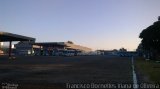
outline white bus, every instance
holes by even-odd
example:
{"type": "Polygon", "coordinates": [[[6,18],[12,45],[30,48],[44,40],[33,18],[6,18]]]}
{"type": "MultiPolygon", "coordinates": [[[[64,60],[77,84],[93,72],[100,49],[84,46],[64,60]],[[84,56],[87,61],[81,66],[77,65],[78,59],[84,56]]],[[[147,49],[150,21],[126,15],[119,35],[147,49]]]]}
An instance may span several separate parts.
{"type": "Polygon", "coordinates": [[[75,56],[76,52],[75,50],[64,50],[63,52],[63,56],[75,56]]]}

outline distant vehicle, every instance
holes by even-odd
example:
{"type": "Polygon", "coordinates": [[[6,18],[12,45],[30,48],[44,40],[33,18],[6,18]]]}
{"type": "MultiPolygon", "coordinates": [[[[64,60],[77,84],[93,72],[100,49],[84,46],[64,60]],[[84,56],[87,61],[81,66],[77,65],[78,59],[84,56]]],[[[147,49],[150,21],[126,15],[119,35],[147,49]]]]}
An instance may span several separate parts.
{"type": "Polygon", "coordinates": [[[81,56],[84,55],[80,52],[81,53],[77,53],[77,56],[81,56]]]}
{"type": "Polygon", "coordinates": [[[126,52],[122,52],[118,54],[120,57],[129,57],[134,56],[130,53],[126,52]]]}
{"type": "Polygon", "coordinates": [[[60,50],[52,51],[52,56],[75,56],[75,50],[70,50],[62,49],[60,50]]]}
{"type": "Polygon", "coordinates": [[[63,56],[75,56],[75,50],[64,50],[63,52],[63,56]]]}

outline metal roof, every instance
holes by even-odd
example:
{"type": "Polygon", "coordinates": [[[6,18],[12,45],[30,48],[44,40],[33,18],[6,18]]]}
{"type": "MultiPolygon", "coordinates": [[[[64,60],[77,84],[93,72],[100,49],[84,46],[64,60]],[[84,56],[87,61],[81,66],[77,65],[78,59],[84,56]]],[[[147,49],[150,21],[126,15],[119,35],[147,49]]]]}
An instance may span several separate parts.
{"type": "Polygon", "coordinates": [[[33,45],[46,46],[50,47],[51,46],[68,46],[63,43],[65,42],[37,42],[39,43],[34,43],[33,45]]]}
{"type": "Polygon", "coordinates": [[[35,41],[35,38],[24,36],[11,33],[5,32],[0,32],[0,42],[13,41],[35,41]]]}

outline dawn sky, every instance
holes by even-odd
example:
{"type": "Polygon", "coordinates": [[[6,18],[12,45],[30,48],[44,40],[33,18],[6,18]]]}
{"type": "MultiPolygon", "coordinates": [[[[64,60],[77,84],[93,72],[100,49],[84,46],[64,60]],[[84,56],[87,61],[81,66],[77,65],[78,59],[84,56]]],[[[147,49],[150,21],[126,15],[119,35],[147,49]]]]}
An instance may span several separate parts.
{"type": "Polygon", "coordinates": [[[160,14],[160,0],[0,0],[0,31],[10,32],[12,33],[19,34],[36,38],[36,42],[60,42],[69,40],[74,42],[74,43],[89,47],[95,50],[98,49],[104,49],[108,50],[113,49],[118,49],[122,47],[129,49],[127,50],[132,50],[136,49],[138,44],[140,43],[140,39],[138,37],[140,32],[147,27],[155,22],[160,14]]]}

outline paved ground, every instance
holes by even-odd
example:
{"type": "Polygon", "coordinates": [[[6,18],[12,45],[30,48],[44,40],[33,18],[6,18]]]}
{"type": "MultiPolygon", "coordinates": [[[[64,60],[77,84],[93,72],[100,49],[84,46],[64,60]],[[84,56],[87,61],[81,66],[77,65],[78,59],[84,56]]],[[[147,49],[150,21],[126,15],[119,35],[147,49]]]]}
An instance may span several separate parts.
{"type": "Polygon", "coordinates": [[[0,83],[3,83],[18,84],[18,89],[61,89],[66,88],[67,84],[66,83],[70,84],[77,83],[77,84],[82,83],[95,83],[100,84],[98,83],[109,84],[114,84],[127,83],[132,84],[132,75],[131,58],[120,57],[98,56],[87,56],[67,57],[49,57],[41,56],[43,57],[33,56],[35,57],[29,56],[30,57],[25,56],[27,57],[16,57],[16,59],[12,59],[12,60],[5,57],[0,57],[0,83]]]}

